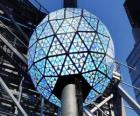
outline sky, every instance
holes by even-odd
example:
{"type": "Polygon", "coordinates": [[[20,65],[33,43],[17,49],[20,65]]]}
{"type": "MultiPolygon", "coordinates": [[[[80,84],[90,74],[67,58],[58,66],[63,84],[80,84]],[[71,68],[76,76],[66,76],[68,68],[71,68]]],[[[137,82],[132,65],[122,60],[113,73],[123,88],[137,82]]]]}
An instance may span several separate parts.
{"type": "MultiPolygon", "coordinates": [[[[125,10],[123,6],[124,0],[78,0],[78,6],[76,7],[85,9],[89,11],[95,15],[100,19],[102,20],[102,21],[107,27],[111,35],[114,42],[116,58],[118,61],[124,64],[126,64],[126,59],[132,50],[134,45],[134,41],[131,30],[131,26],[128,20],[125,10]]],[[[61,8],[63,8],[63,0],[37,0],[50,12],[51,12],[61,8]]],[[[129,84],[131,84],[130,76],[129,75],[127,67],[121,66],[121,73],[123,78],[121,79],[125,82],[129,84]]],[[[128,87],[123,85],[123,88],[135,99],[134,93],[132,88],[128,87]]],[[[126,116],[137,116],[137,115],[133,110],[126,108],[126,116]]],[[[34,0],[32,0],[30,1],[34,3],[34,0]]],[[[127,105],[129,104],[125,103],[126,106],[129,106],[127,105]]]]}

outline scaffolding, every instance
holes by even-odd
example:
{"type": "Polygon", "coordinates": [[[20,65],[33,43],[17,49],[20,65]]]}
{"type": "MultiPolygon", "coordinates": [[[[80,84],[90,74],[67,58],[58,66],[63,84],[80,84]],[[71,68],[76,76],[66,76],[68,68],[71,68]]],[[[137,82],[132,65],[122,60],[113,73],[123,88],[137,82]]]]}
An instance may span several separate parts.
{"type": "Polygon", "coordinates": [[[1,13],[0,18],[0,68],[0,114],[3,115],[12,115],[10,116],[17,115],[33,115],[38,116],[42,113],[45,115],[55,115],[57,112],[57,108],[53,105],[49,103],[45,100],[43,102],[42,98],[43,99],[40,95],[36,90],[33,85],[27,70],[27,49],[29,38],[31,34],[35,28],[38,23],[43,19],[46,14],[45,13],[40,11],[40,9],[36,9],[28,0],[5,0],[0,2],[0,9],[1,13]]]}

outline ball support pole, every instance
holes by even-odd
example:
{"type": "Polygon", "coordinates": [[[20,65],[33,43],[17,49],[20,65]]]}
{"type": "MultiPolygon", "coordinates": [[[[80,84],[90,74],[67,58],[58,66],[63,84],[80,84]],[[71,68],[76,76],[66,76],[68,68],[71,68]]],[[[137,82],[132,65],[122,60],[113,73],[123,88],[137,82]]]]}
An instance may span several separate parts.
{"type": "Polygon", "coordinates": [[[63,88],[61,97],[62,107],[62,116],[78,116],[78,107],[76,95],[76,88],[75,84],[69,84],[67,85],[63,88]]]}
{"type": "Polygon", "coordinates": [[[66,84],[62,90],[61,96],[62,106],[62,116],[83,116],[83,92],[82,94],[83,90],[82,92],[83,85],[82,87],[83,83],[82,83],[83,81],[78,78],[75,78],[74,81],[74,83],[72,83],[66,84]]]}

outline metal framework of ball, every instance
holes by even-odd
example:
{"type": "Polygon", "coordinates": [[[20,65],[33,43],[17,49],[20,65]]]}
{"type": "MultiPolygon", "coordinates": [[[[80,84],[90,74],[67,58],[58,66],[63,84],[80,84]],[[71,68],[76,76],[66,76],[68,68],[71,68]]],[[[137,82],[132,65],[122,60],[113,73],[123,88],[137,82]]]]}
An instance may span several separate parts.
{"type": "Polygon", "coordinates": [[[91,89],[85,99],[83,104],[84,106],[89,104],[96,100],[100,96],[101,96],[111,81],[114,64],[113,57],[114,59],[114,48],[112,40],[110,35],[107,29],[103,23],[94,15],[90,13],[86,10],[74,8],[65,8],[53,12],[46,16],[36,28],[33,33],[30,39],[28,53],[28,68],[33,82],[38,92],[42,95],[49,101],[57,106],[61,107],[61,100],[56,97],[52,92],[56,84],[59,77],[64,76],[76,74],[81,74],[88,84],[90,85],[91,89]]]}

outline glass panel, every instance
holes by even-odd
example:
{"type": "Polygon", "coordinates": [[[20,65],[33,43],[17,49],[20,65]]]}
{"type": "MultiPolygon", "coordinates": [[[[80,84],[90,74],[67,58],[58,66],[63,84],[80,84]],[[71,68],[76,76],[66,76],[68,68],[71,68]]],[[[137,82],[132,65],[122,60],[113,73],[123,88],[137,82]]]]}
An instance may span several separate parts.
{"type": "Polygon", "coordinates": [[[105,53],[105,51],[101,42],[98,36],[96,35],[93,43],[91,47],[91,51],[95,52],[99,53],[97,52],[104,53],[105,53]]]}
{"type": "Polygon", "coordinates": [[[45,77],[45,79],[47,82],[47,83],[52,91],[53,91],[54,88],[57,81],[58,77],[45,77]]]}
{"type": "Polygon", "coordinates": [[[34,31],[30,39],[29,43],[29,47],[31,47],[37,40],[36,31],[34,31]]]}
{"type": "Polygon", "coordinates": [[[57,76],[57,74],[52,66],[48,60],[46,62],[45,75],[46,76],[57,76]]]}
{"type": "Polygon", "coordinates": [[[37,38],[39,38],[42,33],[44,29],[47,24],[48,23],[43,23],[42,25],[38,26],[37,26],[36,30],[37,38]]]}
{"type": "Polygon", "coordinates": [[[83,13],[83,14],[86,18],[87,17],[98,19],[97,17],[86,10],[84,8],[83,13]]]}
{"type": "Polygon", "coordinates": [[[42,79],[39,84],[38,83],[37,89],[47,100],[51,94],[51,90],[49,86],[47,84],[45,79],[42,79]]]}
{"type": "Polygon", "coordinates": [[[95,33],[93,31],[93,33],[79,32],[79,34],[82,39],[86,45],[87,48],[90,49],[94,39],[95,33]]]}
{"type": "Polygon", "coordinates": [[[105,26],[101,21],[99,21],[98,26],[98,31],[97,29],[98,33],[100,33],[108,37],[110,37],[110,34],[108,30],[105,26]]]}
{"type": "Polygon", "coordinates": [[[58,32],[57,31],[60,27],[63,21],[64,20],[54,20],[49,22],[51,23],[51,24],[53,28],[54,32],[58,32]]]}
{"type": "Polygon", "coordinates": [[[29,71],[31,78],[35,86],[36,86],[38,82],[39,82],[42,77],[42,75],[41,74],[35,66],[32,66],[29,71]]]}
{"type": "Polygon", "coordinates": [[[49,60],[57,72],[59,74],[61,70],[63,63],[64,63],[65,55],[61,55],[61,56],[50,57],[49,60]]]}
{"type": "Polygon", "coordinates": [[[95,66],[90,55],[89,54],[84,65],[82,72],[85,72],[95,70],[95,66]]]}
{"type": "Polygon", "coordinates": [[[91,71],[93,72],[90,72],[82,74],[83,78],[84,77],[91,87],[93,86],[95,78],[96,71],[91,71]]]}
{"type": "Polygon", "coordinates": [[[42,33],[39,38],[41,39],[42,38],[47,37],[51,35],[53,35],[53,31],[49,23],[48,22],[44,29],[42,33]]]}
{"type": "Polygon", "coordinates": [[[47,60],[44,59],[42,60],[35,63],[35,64],[38,69],[41,73],[43,75],[44,74],[45,62],[47,60]]]}
{"type": "Polygon", "coordinates": [[[54,40],[51,47],[48,55],[50,56],[57,55],[65,53],[65,52],[62,46],[56,37],[55,39],[54,37],[54,40]]]}
{"type": "Polygon", "coordinates": [[[69,52],[72,53],[74,52],[87,51],[87,48],[86,47],[79,36],[77,34],[74,39],[71,47],[69,52]]]}
{"type": "MultiPolygon", "coordinates": [[[[72,26],[72,24],[73,18],[69,18],[71,19],[65,19],[63,23],[57,32],[57,34],[64,33],[76,32],[76,31],[72,26]]],[[[74,28],[76,26],[75,24],[74,28]]]]}
{"type": "Polygon", "coordinates": [[[64,17],[64,9],[60,9],[60,10],[55,11],[49,14],[49,20],[59,19],[63,19],[64,17]]]}
{"type": "Polygon", "coordinates": [[[61,45],[62,43],[64,47],[68,52],[68,50],[73,39],[75,33],[68,33],[64,34],[61,34],[57,35],[58,38],[61,43],[61,45]]]}
{"type": "Polygon", "coordinates": [[[93,90],[92,89],[85,100],[84,105],[83,103],[84,106],[87,105],[91,104],[93,100],[94,102],[98,96],[99,98],[99,94],[97,93],[93,90]]]}
{"type": "Polygon", "coordinates": [[[75,64],[79,71],[81,71],[82,68],[84,64],[85,60],[87,56],[87,53],[81,53],[77,54],[70,54],[70,56],[72,60],[75,64]]]}
{"type": "Polygon", "coordinates": [[[94,31],[94,30],[83,17],[80,22],[80,24],[78,30],[81,31],[94,31]]]}
{"type": "Polygon", "coordinates": [[[61,75],[66,75],[73,74],[77,74],[78,72],[76,68],[71,61],[69,57],[67,57],[63,67],[63,69],[61,73],[61,75]]]}
{"type": "Polygon", "coordinates": [[[57,97],[52,94],[49,100],[49,101],[58,106],[61,107],[61,102],[57,97]]]}

